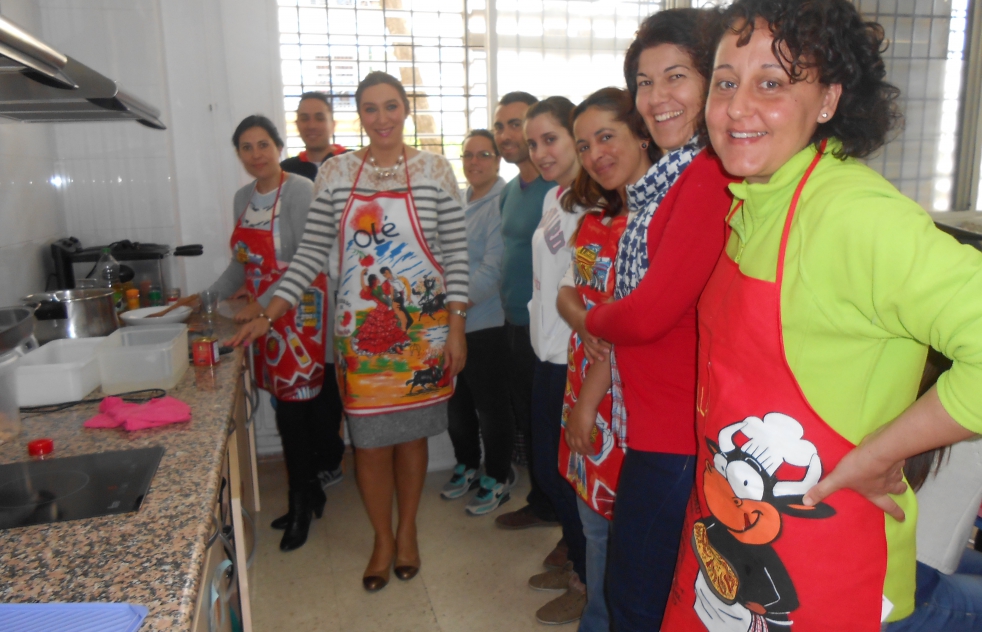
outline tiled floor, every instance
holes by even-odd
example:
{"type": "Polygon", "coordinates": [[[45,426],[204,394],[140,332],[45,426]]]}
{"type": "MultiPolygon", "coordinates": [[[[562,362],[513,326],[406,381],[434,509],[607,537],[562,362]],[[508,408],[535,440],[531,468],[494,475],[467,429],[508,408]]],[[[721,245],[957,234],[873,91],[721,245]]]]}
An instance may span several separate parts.
{"type": "MultiPolygon", "coordinates": [[[[294,552],[283,553],[277,548],[282,532],[269,529],[269,522],[286,510],[286,476],[282,461],[268,461],[260,463],[261,511],[258,550],[253,573],[253,612],[256,632],[486,632],[543,632],[548,629],[535,621],[535,610],[560,593],[535,592],[526,586],[528,577],[543,570],[541,562],[560,538],[559,527],[506,531],[494,527],[493,515],[476,519],[464,513],[466,498],[450,502],[440,499],[439,492],[450,472],[429,473],[420,509],[419,534],[422,564],[419,576],[406,583],[392,577],[389,586],[375,594],[365,593],[360,580],[372,548],[373,534],[355,485],[350,455],[346,456],[345,481],[329,489],[324,517],[313,524],[307,544],[294,552]]],[[[521,508],[528,490],[527,473],[522,470],[518,487],[499,512],[521,508]]],[[[561,628],[575,631],[574,623],[561,628]]]]}

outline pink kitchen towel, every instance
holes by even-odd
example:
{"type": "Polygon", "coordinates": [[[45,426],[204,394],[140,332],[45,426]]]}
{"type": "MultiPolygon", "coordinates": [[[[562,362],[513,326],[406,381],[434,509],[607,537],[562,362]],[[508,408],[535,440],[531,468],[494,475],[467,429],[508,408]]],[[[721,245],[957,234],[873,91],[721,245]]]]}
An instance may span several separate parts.
{"type": "Polygon", "coordinates": [[[188,404],[169,396],[165,396],[142,404],[127,403],[117,397],[106,397],[100,404],[99,413],[85,422],[83,427],[90,428],[112,428],[121,427],[128,431],[133,431],[146,429],[174,423],[189,422],[191,418],[191,410],[188,404]]]}

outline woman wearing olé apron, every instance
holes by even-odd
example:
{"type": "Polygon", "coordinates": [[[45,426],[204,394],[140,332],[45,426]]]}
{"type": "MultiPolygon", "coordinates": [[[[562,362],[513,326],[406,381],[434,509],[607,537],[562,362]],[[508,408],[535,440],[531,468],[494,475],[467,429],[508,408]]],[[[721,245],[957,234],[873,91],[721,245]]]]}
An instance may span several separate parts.
{"type": "MultiPolygon", "coordinates": [[[[254,370],[259,385],[273,395],[276,401],[276,423],[282,441],[289,482],[289,512],[272,523],[274,528],[285,529],[280,545],[281,550],[288,551],[302,546],[306,541],[312,514],[321,515],[326,499],[316,474],[325,468],[331,440],[318,400],[324,381],[325,344],[330,341],[326,276],[321,273],[304,289],[300,305],[277,318],[268,334],[257,340],[254,370]]],[[[279,156],[283,143],[274,125],[263,116],[249,116],[240,123],[233,135],[233,144],[246,171],[256,179],[239,190],[234,197],[235,227],[230,240],[232,260],[223,274],[210,288],[225,299],[244,286],[251,302],[234,316],[237,322],[251,321],[268,305],[283,274],[300,243],[314,189],[308,179],[287,173],[280,168],[279,156]]]]}
{"type": "Polygon", "coordinates": [[[736,197],[727,246],[699,302],[696,481],[690,501],[673,589],[662,630],[878,632],[882,622],[906,618],[914,607],[916,501],[898,474],[901,460],[914,454],[968,437],[982,429],[982,256],[935,229],[929,215],[857,159],[879,148],[898,117],[894,100],[899,92],[884,81],[882,28],[863,21],[849,0],[824,0],[802,13],[800,0],[738,0],[726,13],[729,29],[718,47],[706,114],[711,141],[727,171],[745,180],[730,187],[736,197]],[[915,399],[929,344],[953,360],[953,365],[923,397],[915,399]]]}
{"type": "MultiPolygon", "coordinates": [[[[371,143],[365,149],[333,158],[322,167],[315,186],[320,191],[311,209],[304,238],[265,315],[274,319],[297,302],[302,291],[316,275],[326,270],[338,283],[334,329],[336,372],[355,451],[356,477],[375,534],[374,549],[362,580],[366,590],[377,591],[387,584],[392,565],[401,580],[414,578],[420,566],[415,520],[427,466],[427,438],[447,429],[447,403],[453,391],[453,379],[467,360],[464,324],[468,287],[468,263],[465,222],[459,190],[449,162],[441,156],[407,147],[401,137],[410,106],[403,86],[386,73],[372,72],[359,84],[355,95],[361,123],[371,143]],[[398,528],[392,531],[392,499],[394,492],[398,503],[398,528]]],[[[236,341],[248,340],[267,331],[266,318],[258,318],[240,331],[236,341]]]]}

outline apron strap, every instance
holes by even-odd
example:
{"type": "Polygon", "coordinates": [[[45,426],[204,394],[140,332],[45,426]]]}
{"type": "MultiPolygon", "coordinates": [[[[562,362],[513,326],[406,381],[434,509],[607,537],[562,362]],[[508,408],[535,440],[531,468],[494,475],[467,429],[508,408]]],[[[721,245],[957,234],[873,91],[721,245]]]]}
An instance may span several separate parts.
{"type": "Polygon", "coordinates": [[[780,246],[776,277],[776,283],[781,287],[783,280],[784,268],[786,249],[793,217],[794,217],[800,196],[807,181],[822,157],[824,156],[827,144],[827,139],[823,139],[815,156],[799,182],[794,193],[783,230],[780,246]]]}
{"type": "MultiPolygon", "coordinates": [[[[362,160],[352,185],[351,193],[353,194],[356,190],[357,184],[365,164],[371,152],[370,148],[369,148],[362,160]]],[[[403,153],[403,158],[406,175],[408,193],[412,198],[412,192],[408,167],[408,159],[404,144],[402,155],[403,153]]]]}

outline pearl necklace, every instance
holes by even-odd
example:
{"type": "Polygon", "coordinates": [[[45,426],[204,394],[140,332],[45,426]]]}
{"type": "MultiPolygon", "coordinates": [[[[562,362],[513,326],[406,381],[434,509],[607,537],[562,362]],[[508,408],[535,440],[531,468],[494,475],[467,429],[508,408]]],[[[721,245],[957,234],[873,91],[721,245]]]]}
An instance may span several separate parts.
{"type": "Polygon", "coordinates": [[[402,165],[403,163],[403,156],[401,153],[393,166],[384,168],[378,166],[374,156],[370,155],[369,154],[368,161],[371,166],[376,172],[377,177],[381,179],[387,179],[393,177],[402,165]]]}

